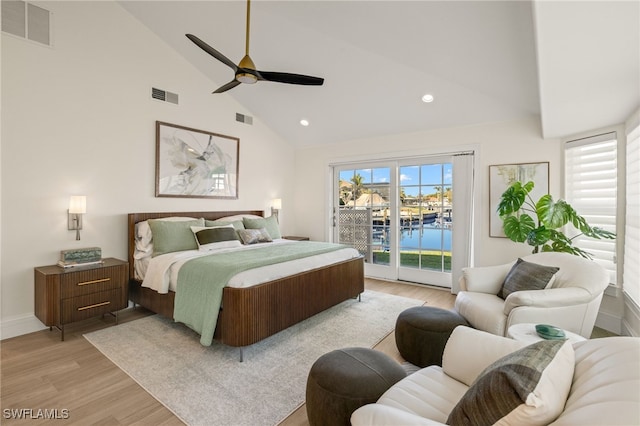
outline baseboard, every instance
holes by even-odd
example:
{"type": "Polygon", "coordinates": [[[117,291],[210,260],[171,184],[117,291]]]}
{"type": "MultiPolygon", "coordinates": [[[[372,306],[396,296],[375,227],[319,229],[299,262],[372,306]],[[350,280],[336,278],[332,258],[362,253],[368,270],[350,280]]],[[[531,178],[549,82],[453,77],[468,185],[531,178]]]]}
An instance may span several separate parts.
{"type": "Polygon", "coordinates": [[[636,337],[640,336],[640,308],[625,292],[624,297],[624,310],[625,312],[624,317],[622,320],[622,327],[623,335],[626,335],[636,337]]]}
{"type": "Polygon", "coordinates": [[[619,335],[622,334],[622,318],[609,313],[599,312],[597,316],[595,326],[619,335]]]}
{"type": "Polygon", "coordinates": [[[0,340],[2,340],[42,330],[48,328],[44,325],[36,318],[34,314],[25,315],[8,318],[1,321],[0,326],[0,340]]]}

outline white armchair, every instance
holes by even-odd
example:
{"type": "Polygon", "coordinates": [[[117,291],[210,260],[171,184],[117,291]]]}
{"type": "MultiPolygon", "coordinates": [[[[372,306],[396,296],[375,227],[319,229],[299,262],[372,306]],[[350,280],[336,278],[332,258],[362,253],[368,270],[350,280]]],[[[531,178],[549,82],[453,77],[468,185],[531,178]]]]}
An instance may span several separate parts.
{"type": "Polygon", "coordinates": [[[605,269],[594,261],[565,253],[545,252],[522,257],[524,261],[560,268],[547,289],[517,291],[508,295],[505,300],[497,296],[507,275],[515,262],[497,266],[465,268],[460,281],[460,290],[455,301],[455,310],[461,315],[475,328],[497,335],[506,336],[508,328],[513,324],[524,323],[541,323],[554,325],[589,338],[593,329],[604,291],[609,283],[609,277],[605,269]]]}

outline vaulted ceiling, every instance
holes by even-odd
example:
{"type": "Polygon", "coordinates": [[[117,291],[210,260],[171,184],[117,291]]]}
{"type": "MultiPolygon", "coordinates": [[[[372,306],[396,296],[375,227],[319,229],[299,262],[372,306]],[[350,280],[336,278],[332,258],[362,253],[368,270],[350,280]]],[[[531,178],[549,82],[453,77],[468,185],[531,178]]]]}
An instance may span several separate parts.
{"type": "MultiPolygon", "coordinates": [[[[640,104],[640,3],[635,1],[568,1],[359,1],[280,1],[258,0],[251,3],[250,54],[259,70],[288,72],[324,77],[324,86],[299,86],[268,82],[241,85],[225,93],[210,96],[232,96],[255,117],[263,121],[285,139],[303,146],[448,127],[505,121],[539,114],[543,137],[561,137],[623,122],[640,104]],[[425,93],[433,94],[435,101],[427,104],[420,100],[425,93]],[[311,122],[307,128],[299,124],[303,118],[311,122]]],[[[233,79],[232,70],[208,55],[184,36],[192,32],[236,63],[243,57],[245,48],[246,2],[238,1],[120,1],[120,5],[212,80],[210,86],[201,88],[209,93],[233,79]]]]}

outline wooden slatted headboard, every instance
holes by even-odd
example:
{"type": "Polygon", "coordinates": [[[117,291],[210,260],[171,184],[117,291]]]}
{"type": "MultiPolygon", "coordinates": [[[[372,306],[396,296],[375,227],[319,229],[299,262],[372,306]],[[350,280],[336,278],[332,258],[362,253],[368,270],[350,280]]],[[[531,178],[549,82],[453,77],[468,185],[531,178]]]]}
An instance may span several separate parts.
{"type": "Polygon", "coordinates": [[[177,216],[199,218],[203,218],[207,220],[214,220],[229,216],[238,215],[249,215],[264,216],[263,210],[251,210],[247,211],[228,211],[206,212],[159,212],[137,213],[128,213],[128,251],[129,273],[130,280],[135,279],[134,265],[134,261],[133,257],[135,248],[135,224],[145,220],[177,216]]]}

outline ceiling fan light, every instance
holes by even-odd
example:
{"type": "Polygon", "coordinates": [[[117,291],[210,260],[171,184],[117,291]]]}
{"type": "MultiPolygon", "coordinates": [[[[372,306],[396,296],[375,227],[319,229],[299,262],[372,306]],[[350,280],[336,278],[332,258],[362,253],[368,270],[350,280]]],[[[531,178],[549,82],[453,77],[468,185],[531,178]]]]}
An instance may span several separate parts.
{"type": "Polygon", "coordinates": [[[238,73],[236,76],[236,80],[240,82],[241,83],[249,84],[253,84],[257,82],[257,77],[254,75],[250,73],[238,73]]]}

